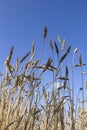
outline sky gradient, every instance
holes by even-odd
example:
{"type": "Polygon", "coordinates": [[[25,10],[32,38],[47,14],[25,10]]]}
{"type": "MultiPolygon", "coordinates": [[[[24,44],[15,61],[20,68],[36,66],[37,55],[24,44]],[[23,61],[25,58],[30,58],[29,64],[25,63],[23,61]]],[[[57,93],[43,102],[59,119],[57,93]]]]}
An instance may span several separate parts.
{"type": "MultiPolygon", "coordinates": [[[[73,54],[73,50],[77,47],[79,48],[79,53],[81,53],[83,58],[83,62],[87,63],[87,52],[86,54],[87,48],[87,1],[85,0],[57,0],[53,1],[47,0],[40,1],[42,0],[12,0],[0,0],[0,65],[1,67],[3,63],[9,53],[9,49],[13,46],[14,46],[14,61],[17,56],[19,57],[19,58],[23,56],[25,53],[31,49],[31,45],[33,40],[35,41],[35,48],[38,56],[41,52],[41,48],[43,40],[43,29],[46,25],[48,29],[48,31],[45,48],[44,59],[44,60],[48,57],[50,52],[49,45],[49,40],[52,39],[52,41],[57,41],[58,43],[57,37],[59,34],[63,40],[65,38],[67,42],[67,46],[72,44],[71,56],[69,60],[66,60],[68,64],[71,60],[73,54]]],[[[2,66],[1,68],[0,70],[2,70],[2,66]]],[[[78,57],[77,55],[76,58],[78,57]]]]}

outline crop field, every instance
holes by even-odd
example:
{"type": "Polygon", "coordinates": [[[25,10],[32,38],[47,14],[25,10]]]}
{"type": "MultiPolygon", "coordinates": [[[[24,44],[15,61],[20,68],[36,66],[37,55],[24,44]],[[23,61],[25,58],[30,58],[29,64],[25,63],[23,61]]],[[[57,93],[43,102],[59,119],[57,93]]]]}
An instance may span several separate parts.
{"type": "MultiPolygon", "coordinates": [[[[72,46],[70,45],[66,47],[66,40],[62,40],[60,36],[58,34],[58,40],[56,40],[60,43],[52,42],[51,38],[49,41],[49,46],[52,53],[46,61],[45,63],[42,63],[43,59],[45,42],[46,42],[47,32],[47,27],[45,27],[43,31],[43,38],[42,49],[41,54],[39,59],[36,59],[37,52],[35,50],[35,44],[36,43],[32,42],[32,49],[24,55],[21,59],[17,58],[14,64],[11,62],[12,56],[14,52],[14,47],[11,47],[10,51],[5,61],[5,72],[0,72],[0,130],[86,130],[87,128],[87,119],[86,100],[86,96],[84,96],[84,90],[83,83],[79,90],[82,94],[82,97],[80,101],[77,94],[77,104],[79,104],[80,105],[75,105],[74,96],[74,68],[80,67],[81,71],[81,75],[83,75],[83,73],[82,68],[86,65],[84,64],[83,63],[81,53],[79,56],[78,64],[73,64],[72,67],[72,85],[70,86],[71,79],[69,77],[69,71],[68,64],[65,65],[65,61],[68,57],[68,56],[71,52],[72,46]],[[51,81],[47,81],[47,83],[43,84],[41,83],[44,81],[43,76],[48,73],[52,73],[51,81]],[[55,54],[57,58],[56,65],[54,59],[54,54],[55,54]],[[62,49],[59,49],[58,45],[59,43],[61,48],[62,49]],[[58,86],[56,87],[56,83],[58,83],[58,86]],[[28,61],[26,64],[26,60],[28,61]]],[[[74,56],[77,52],[79,48],[75,48],[74,52],[74,56]]],[[[86,90],[87,85],[87,83],[85,88],[86,90]]],[[[83,81],[83,76],[82,78],[82,83],[83,81]]]]}

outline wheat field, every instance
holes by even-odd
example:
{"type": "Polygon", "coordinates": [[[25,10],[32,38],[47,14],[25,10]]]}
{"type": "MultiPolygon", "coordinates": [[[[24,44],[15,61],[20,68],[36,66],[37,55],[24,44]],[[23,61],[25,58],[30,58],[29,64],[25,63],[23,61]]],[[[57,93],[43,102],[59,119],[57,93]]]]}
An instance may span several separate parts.
{"type": "MultiPolygon", "coordinates": [[[[82,103],[78,100],[77,103],[79,102],[83,105],[77,107],[77,109],[75,109],[74,104],[74,94],[73,92],[74,86],[70,86],[69,71],[68,65],[63,65],[65,60],[66,60],[71,50],[71,46],[66,47],[66,40],[62,40],[60,36],[58,36],[58,41],[60,44],[61,48],[59,51],[58,45],[55,41],[54,44],[50,38],[49,42],[49,46],[52,52],[52,55],[48,58],[46,63],[42,64],[43,57],[44,53],[44,48],[47,35],[47,27],[45,27],[43,33],[43,42],[41,55],[39,59],[36,59],[35,57],[37,53],[35,51],[34,42],[32,42],[32,49],[24,55],[21,59],[17,58],[15,62],[12,65],[11,61],[14,49],[14,47],[12,47],[5,61],[5,70],[4,75],[1,71],[0,76],[0,130],[86,130],[87,128],[87,112],[86,108],[84,104],[84,94],[83,96],[82,103]],[[42,85],[43,77],[43,75],[48,74],[45,72],[51,72],[52,74],[52,81],[48,81],[47,84],[42,85]],[[55,65],[54,60],[54,52],[56,55],[58,64],[55,65]],[[59,84],[59,86],[55,88],[57,81],[59,84]],[[65,71],[63,75],[62,72],[62,64],[63,66],[63,70],[65,71]],[[48,90],[51,85],[52,90],[48,91],[48,90]],[[26,59],[28,59],[28,62],[26,63],[26,59]],[[61,51],[61,56],[60,54],[61,51]]],[[[79,63],[73,66],[72,68],[72,72],[74,71],[74,67],[78,67],[82,68],[83,64],[81,54],[79,57],[79,63]]],[[[83,85],[80,89],[80,91],[84,92],[83,85]]],[[[74,54],[77,53],[77,47],[74,51],[74,54]]]]}

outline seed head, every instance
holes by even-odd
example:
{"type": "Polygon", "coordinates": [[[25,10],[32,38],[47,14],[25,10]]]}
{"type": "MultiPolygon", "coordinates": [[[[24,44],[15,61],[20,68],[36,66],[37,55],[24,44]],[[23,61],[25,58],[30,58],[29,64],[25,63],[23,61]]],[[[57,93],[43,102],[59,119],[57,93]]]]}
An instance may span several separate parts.
{"type": "Polygon", "coordinates": [[[47,35],[47,30],[48,32],[47,27],[45,27],[44,30],[44,34],[43,35],[44,39],[45,39],[47,35]]]}

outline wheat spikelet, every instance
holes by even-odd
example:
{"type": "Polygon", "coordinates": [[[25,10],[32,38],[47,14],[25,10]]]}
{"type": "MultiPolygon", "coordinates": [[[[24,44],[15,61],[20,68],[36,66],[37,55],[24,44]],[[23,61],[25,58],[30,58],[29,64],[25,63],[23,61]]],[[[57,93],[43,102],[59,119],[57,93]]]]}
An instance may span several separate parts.
{"type": "Polygon", "coordinates": [[[34,52],[34,40],[32,43],[32,55],[34,52]]]}
{"type": "Polygon", "coordinates": [[[58,40],[61,44],[61,46],[63,42],[59,34],[58,36],[58,40]]]}
{"type": "Polygon", "coordinates": [[[12,47],[10,51],[8,58],[7,56],[5,63],[7,72],[9,69],[10,71],[10,61],[12,57],[14,47],[12,47]]]}
{"type": "Polygon", "coordinates": [[[34,52],[28,63],[26,64],[25,69],[27,72],[32,64],[33,59],[34,59],[35,54],[34,52]]]}
{"type": "Polygon", "coordinates": [[[10,63],[10,61],[12,57],[14,47],[12,47],[10,51],[8,62],[10,63]]]}
{"type": "Polygon", "coordinates": [[[53,46],[51,38],[50,41],[50,47],[53,51],[53,46]]]}
{"type": "Polygon", "coordinates": [[[62,49],[61,47],[62,53],[65,49],[66,40],[64,38],[62,45],[62,49]]]}
{"type": "Polygon", "coordinates": [[[78,52],[78,48],[75,48],[74,50],[74,54],[76,54],[78,52]]]}
{"type": "Polygon", "coordinates": [[[55,41],[54,43],[57,55],[59,54],[58,46],[57,45],[55,41]]]}
{"type": "Polygon", "coordinates": [[[39,60],[36,60],[36,61],[32,63],[33,67],[36,67],[39,62],[39,60]]]}
{"type": "Polygon", "coordinates": [[[53,60],[50,58],[49,58],[45,66],[46,69],[48,69],[48,68],[51,64],[53,60]]]}
{"type": "Polygon", "coordinates": [[[69,52],[70,52],[71,46],[69,46],[65,54],[60,58],[59,63],[60,64],[66,57],[69,52]]]}
{"type": "Polygon", "coordinates": [[[29,56],[31,52],[29,51],[26,55],[21,58],[20,63],[20,64],[29,56]]]}
{"type": "Polygon", "coordinates": [[[44,39],[45,39],[47,35],[47,30],[48,32],[47,27],[44,27],[43,35],[44,39]]]}

